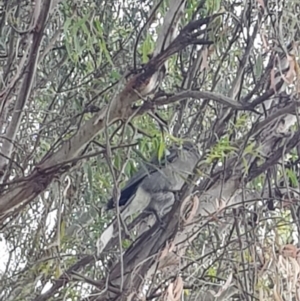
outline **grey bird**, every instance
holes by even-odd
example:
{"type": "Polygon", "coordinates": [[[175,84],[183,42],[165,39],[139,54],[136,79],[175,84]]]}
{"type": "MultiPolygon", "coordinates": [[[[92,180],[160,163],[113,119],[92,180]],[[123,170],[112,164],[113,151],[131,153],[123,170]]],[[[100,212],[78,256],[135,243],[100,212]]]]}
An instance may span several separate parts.
{"type": "MultiPolygon", "coordinates": [[[[161,222],[161,218],[165,213],[173,204],[175,200],[175,196],[174,193],[180,191],[182,188],[189,175],[191,175],[200,157],[198,147],[191,142],[185,141],[181,148],[174,147],[169,150],[169,154],[165,156],[165,159],[159,166],[157,158],[153,160],[149,163],[145,163],[128,182],[125,187],[121,190],[121,194],[119,202],[119,206],[125,206],[124,210],[121,211],[121,217],[123,221],[133,214],[143,211],[150,212],[154,214],[157,220],[161,222]]],[[[114,203],[113,199],[110,199],[107,205],[107,210],[114,208],[114,203]]]]}
{"type": "MultiPolygon", "coordinates": [[[[149,212],[153,213],[158,221],[163,225],[161,217],[165,215],[174,203],[175,199],[174,193],[179,192],[182,188],[187,179],[192,173],[200,157],[198,147],[190,142],[184,142],[181,148],[175,147],[171,148],[163,161],[159,164],[157,158],[148,163],[143,164],[137,172],[128,182],[125,187],[121,190],[121,194],[118,206],[125,207],[121,209],[120,220],[123,226],[125,233],[130,236],[124,221],[131,215],[142,212],[149,212]]],[[[106,228],[97,241],[97,254],[100,255],[111,239],[117,232],[117,218],[106,228]]],[[[108,210],[114,208],[115,205],[113,199],[109,199],[107,206],[108,210]]]]}

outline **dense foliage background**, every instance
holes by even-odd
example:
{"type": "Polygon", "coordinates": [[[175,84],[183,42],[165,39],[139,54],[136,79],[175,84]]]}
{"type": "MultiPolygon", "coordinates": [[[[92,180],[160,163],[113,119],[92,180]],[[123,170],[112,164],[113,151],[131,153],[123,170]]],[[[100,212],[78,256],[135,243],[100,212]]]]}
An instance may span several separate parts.
{"type": "Polygon", "coordinates": [[[300,3],[296,0],[250,0],[246,1],[204,0],[149,1],[93,0],[78,1],[42,0],[29,1],[5,0],[0,2],[0,232],[0,300],[7,300],[211,300],[300,300],[299,215],[299,144],[300,132],[298,124],[299,82],[298,48],[300,3]],[[140,162],[150,159],[154,154],[161,157],[166,147],[188,138],[199,144],[201,155],[193,185],[186,185],[180,196],[180,200],[166,217],[166,229],[155,226],[134,232],[134,241],[117,236],[97,257],[96,242],[103,231],[116,215],[116,211],[106,212],[103,207],[112,194],[120,188],[136,170],[140,162]],[[166,76],[157,80],[160,86],[156,94],[144,96],[136,77],[126,77],[127,72],[152,77],[158,62],[166,67],[166,76]],[[130,78],[136,79],[136,90],[130,86],[130,78]]]}

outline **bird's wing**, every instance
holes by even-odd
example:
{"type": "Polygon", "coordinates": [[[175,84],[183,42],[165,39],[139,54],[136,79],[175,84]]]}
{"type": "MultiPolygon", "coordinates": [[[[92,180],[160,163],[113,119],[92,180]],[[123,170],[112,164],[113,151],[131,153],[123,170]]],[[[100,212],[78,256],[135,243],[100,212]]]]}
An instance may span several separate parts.
{"type": "MultiPolygon", "coordinates": [[[[159,162],[157,156],[154,156],[150,162],[143,162],[140,167],[138,171],[132,176],[121,191],[121,194],[119,202],[119,206],[125,205],[130,198],[134,195],[139,185],[146,176],[158,171],[162,167],[169,163],[174,162],[178,156],[178,152],[176,148],[170,149],[168,154],[163,157],[159,162]]],[[[107,210],[113,209],[115,207],[114,202],[112,197],[107,204],[107,210]]]]}

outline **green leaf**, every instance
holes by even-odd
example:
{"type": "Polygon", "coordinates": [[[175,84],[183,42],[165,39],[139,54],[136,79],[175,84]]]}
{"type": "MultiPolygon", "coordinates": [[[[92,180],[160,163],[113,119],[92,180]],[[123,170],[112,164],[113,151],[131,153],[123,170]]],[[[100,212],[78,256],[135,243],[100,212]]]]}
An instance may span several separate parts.
{"type": "Polygon", "coordinates": [[[129,248],[131,244],[131,241],[126,239],[125,238],[122,242],[122,247],[125,249],[129,248]]]}
{"type": "Polygon", "coordinates": [[[296,175],[293,170],[289,169],[285,169],[287,175],[290,180],[291,180],[292,184],[293,187],[297,187],[298,184],[298,180],[296,175]]]}
{"type": "Polygon", "coordinates": [[[122,163],[120,155],[116,153],[114,157],[114,167],[119,170],[121,169],[121,165],[122,163]]]}
{"type": "Polygon", "coordinates": [[[255,69],[255,75],[258,79],[262,74],[263,70],[263,60],[261,54],[258,53],[256,60],[255,66],[254,71],[255,69]]]}
{"type": "MultiPolygon", "coordinates": [[[[221,6],[221,0],[206,0],[205,2],[205,6],[208,12],[210,12],[210,13],[219,11],[221,6]]],[[[218,18],[217,16],[216,20],[218,18]]]]}
{"type": "Polygon", "coordinates": [[[101,24],[99,20],[98,19],[94,19],[93,21],[94,25],[97,30],[99,35],[102,36],[103,32],[101,24]]]}
{"type": "Polygon", "coordinates": [[[106,58],[110,64],[110,65],[114,66],[113,62],[112,62],[110,54],[107,49],[106,44],[104,41],[104,40],[101,39],[99,44],[100,46],[100,48],[104,54],[106,58]]]}
{"type": "Polygon", "coordinates": [[[158,152],[158,157],[159,163],[164,156],[166,147],[166,146],[163,140],[161,140],[159,145],[158,152]]]}
{"type": "Polygon", "coordinates": [[[68,32],[73,19],[71,18],[66,18],[66,19],[63,25],[63,30],[65,34],[68,32]]]}
{"type": "Polygon", "coordinates": [[[136,167],[135,169],[134,163],[132,159],[129,159],[125,167],[124,172],[128,177],[131,177],[136,171],[136,167]]]}
{"type": "Polygon", "coordinates": [[[120,73],[115,70],[113,70],[112,69],[111,74],[112,79],[116,80],[120,80],[122,76],[121,75],[120,73]]]}
{"type": "Polygon", "coordinates": [[[153,52],[153,41],[151,37],[151,35],[147,35],[145,40],[144,41],[142,45],[142,62],[145,63],[149,60],[148,55],[153,52]]]}

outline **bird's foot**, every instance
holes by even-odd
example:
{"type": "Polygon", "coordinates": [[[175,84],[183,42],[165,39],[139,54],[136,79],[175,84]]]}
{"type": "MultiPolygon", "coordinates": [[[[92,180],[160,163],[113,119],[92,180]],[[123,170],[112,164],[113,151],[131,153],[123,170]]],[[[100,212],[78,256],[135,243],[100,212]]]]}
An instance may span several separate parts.
{"type": "Polygon", "coordinates": [[[166,228],[166,224],[157,213],[155,215],[161,229],[162,228],[164,231],[166,228]]]}
{"type": "Polygon", "coordinates": [[[159,224],[160,228],[164,229],[165,231],[166,227],[166,224],[161,218],[157,211],[153,208],[149,208],[145,210],[145,212],[150,213],[154,215],[156,219],[159,224]]]}
{"type": "Polygon", "coordinates": [[[179,202],[180,200],[180,191],[178,191],[174,192],[174,194],[175,202],[179,202]]]}
{"type": "Polygon", "coordinates": [[[166,228],[167,224],[162,220],[160,220],[159,223],[160,228],[164,230],[166,230],[166,228]]]}

